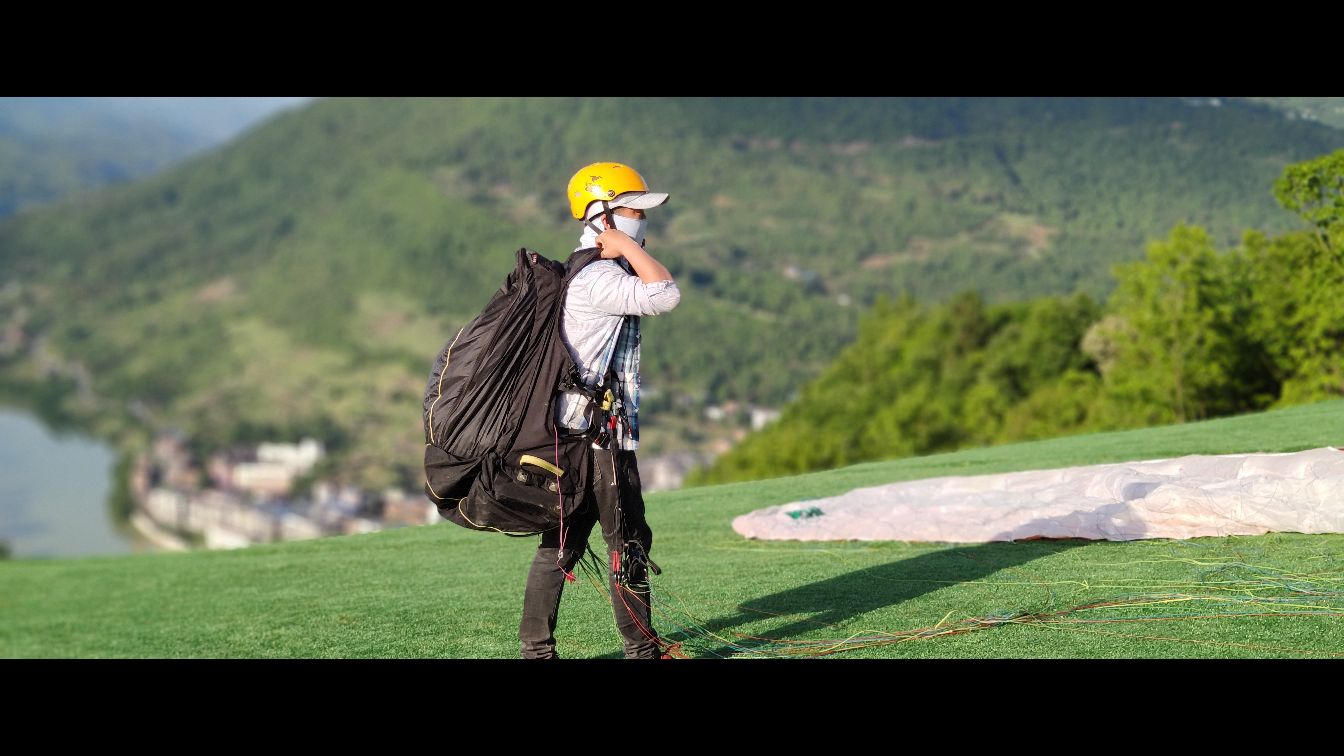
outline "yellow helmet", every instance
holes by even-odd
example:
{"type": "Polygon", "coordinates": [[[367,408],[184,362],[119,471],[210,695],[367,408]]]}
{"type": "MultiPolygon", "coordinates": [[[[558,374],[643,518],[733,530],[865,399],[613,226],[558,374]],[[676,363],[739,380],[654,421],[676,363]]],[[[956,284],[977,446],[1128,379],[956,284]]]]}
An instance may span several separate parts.
{"type": "Polygon", "coordinates": [[[579,170],[569,181],[568,194],[572,214],[575,219],[584,220],[587,208],[594,202],[604,202],[603,210],[621,206],[643,209],[654,207],[663,203],[668,197],[667,193],[650,192],[647,182],[632,168],[624,164],[609,162],[592,163],[579,170]]]}

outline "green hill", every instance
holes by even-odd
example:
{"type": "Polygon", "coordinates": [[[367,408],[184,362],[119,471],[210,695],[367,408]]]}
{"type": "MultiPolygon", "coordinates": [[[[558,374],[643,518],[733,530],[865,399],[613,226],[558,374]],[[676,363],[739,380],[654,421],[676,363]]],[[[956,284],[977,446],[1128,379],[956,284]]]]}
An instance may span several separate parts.
{"type": "Polygon", "coordinates": [[[144,97],[0,97],[0,219],[30,206],[43,204],[77,191],[94,191],[108,184],[121,183],[149,175],[189,155],[224,142],[277,107],[294,107],[309,98],[144,97]]]}
{"type": "Polygon", "coordinates": [[[79,98],[0,97],[0,219],[28,207],[43,204],[77,191],[93,191],[105,185],[124,182],[149,175],[187,155],[199,151],[211,143],[207,137],[154,117],[115,112],[79,98]]]}
{"type": "MultiPolygon", "coordinates": [[[[866,658],[1181,658],[1338,656],[1344,647],[1343,536],[1298,534],[1124,542],[1036,541],[965,546],[900,542],[818,543],[744,541],[730,529],[731,518],[763,506],[837,494],[855,487],[934,476],[989,473],[1203,453],[1292,451],[1339,443],[1344,436],[1344,400],[1249,416],[963,451],[766,481],[649,495],[655,557],[665,572],[653,580],[659,630],[697,657],[835,650],[866,658]]],[[[445,524],[224,551],[0,562],[0,657],[406,657],[511,658],[517,655],[516,633],[525,575],[536,541],[473,532],[445,524]]],[[[581,580],[564,593],[558,637],[560,654],[570,658],[617,657],[619,644],[605,595],[581,580]]]]}
{"type": "Polygon", "coordinates": [[[1265,189],[1286,164],[1344,146],[1344,133],[1246,103],[1197,108],[1174,98],[1034,99],[435,99],[357,98],[321,100],[273,119],[234,144],[144,180],[0,223],[0,325],[22,333],[22,345],[0,350],[0,389],[76,419],[107,437],[134,437],[140,424],[180,426],[201,446],[318,434],[329,444],[332,468],[369,487],[418,481],[419,397],[432,355],[499,285],[519,245],[562,258],[575,244],[576,228],[558,194],[574,168],[595,159],[619,159],[633,164],[674,199],[651,218],[650,245],[684,283],[683,307],[669,317],[649,320],[645,366],[650,450],[659,445],[657,416],[729,400],[778,405],[818,372],[855,336],[858,311],[883,294],[939,300],[970,286],[992,303],[1080,289],[1101,297],[1108,291],[1110,263],[1139,256],[1144,242],[1183,220],[1202,224],[1223,244],[1248,227],[1280,232],[1293,225],[1265,189]]]}
{"type": "Polygon", "coordinates": [[[1338,128],[1344,128],[1344,97],[1247,97],[1242,99],[1252,102],[1262,103],[1283,111],[1288,118],[1314,120],[1338,128]]]}
{"type": "Polygon", "coordinates": [[[881,301],[866,316],[857,339],[782,412],[778,421],[751,435],[687,482],[727,482],[833,468],[844,464],[952,450],[965,447],[1232,415],[1344,396],[1344,357],[1340,347],[1344,308],[1337,293],[1344,284],[1344,150],[1288,167],[1274,193],[1311,227],[1275,237],[1248,230],[1240,246],[1218,251],[1206,231],[1196,226],[1176,226],[1167,239],[1151,242],[1144,260],[1116,266],[1117,289],[1103,308],[1084,295],[986,306],[975,292],[966,292],[941,305],[881,301]]]}

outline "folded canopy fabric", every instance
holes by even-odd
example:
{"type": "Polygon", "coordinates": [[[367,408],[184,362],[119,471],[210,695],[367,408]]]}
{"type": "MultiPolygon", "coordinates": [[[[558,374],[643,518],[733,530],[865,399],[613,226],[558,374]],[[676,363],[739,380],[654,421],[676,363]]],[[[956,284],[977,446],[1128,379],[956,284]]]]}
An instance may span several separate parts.
{"type": "Polygon", "coordinates": [[[1261,534],[1268,532],[1344,533],[1344,451],[1329,447],[1294,453],[1184,456],[1178,458],[989,475],[935,478],[857,489],[839,496],[769,507],[734,518],[733,529],[747,538],[787,540],[889,540],[963,543],[1051,538],[1122,540],[1261,534]]]}

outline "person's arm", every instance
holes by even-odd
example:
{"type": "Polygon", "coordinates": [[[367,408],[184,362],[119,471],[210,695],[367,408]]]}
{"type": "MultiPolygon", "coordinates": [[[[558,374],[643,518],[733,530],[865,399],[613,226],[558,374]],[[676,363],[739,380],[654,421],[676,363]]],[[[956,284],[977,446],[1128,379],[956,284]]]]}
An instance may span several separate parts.
{"type": "Polygon", "coordinates": [[[628,261],[643,283],[652,283],[664,281],[675,281],[667,269],[629,236],[618,229],[609,229],[597,237],[597,246],[602,249],[602,258],[609,259],[623,257],[628,261]]]}
{"type": "Polygon", "coordinates": [[[595,263],[578,274],[572,284],[583,293],[578,297],[571,298],[569,307],[582,304],[583,309],[605,314],[650,316],[665,313],[675,308],[680,300],[680,292],[675,282],[669,279],[645,283],[639,276],[629,274],[614,263],[595,263]]]}

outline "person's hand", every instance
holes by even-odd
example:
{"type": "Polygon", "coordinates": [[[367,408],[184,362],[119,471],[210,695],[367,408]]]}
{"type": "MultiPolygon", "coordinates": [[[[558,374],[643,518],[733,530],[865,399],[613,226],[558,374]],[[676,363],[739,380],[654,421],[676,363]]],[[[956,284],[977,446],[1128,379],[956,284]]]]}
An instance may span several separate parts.
{"type": "Polygon", "coordinates": [[[596,238],[596,245],[601,251],[601,258],[606,259],[612,259],[623,257],[626,244],[637,246],[636,242],[624,232],[618,229],[607,229],[596,238]]]}

